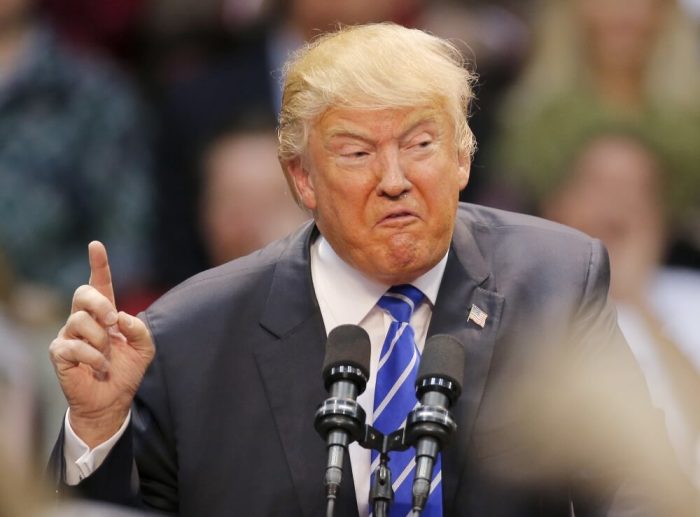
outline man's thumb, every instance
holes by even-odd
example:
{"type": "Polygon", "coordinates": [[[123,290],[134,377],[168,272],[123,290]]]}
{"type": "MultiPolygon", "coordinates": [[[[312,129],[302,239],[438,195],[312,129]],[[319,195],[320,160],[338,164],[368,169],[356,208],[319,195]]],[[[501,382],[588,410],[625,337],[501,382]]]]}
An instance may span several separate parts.
{"type": "Polygon", "coordinates": [[[140,352],[152,354],[154,349],[152,339],[149,330],[143,321],[137,317],[132,316],[120,310],[118,324],[120,330],[131,346],[140,352]]]}

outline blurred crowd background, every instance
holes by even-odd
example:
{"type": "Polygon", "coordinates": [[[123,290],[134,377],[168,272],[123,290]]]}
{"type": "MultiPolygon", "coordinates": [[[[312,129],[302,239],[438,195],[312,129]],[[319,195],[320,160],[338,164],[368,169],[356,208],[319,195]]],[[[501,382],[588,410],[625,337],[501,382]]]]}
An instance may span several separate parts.
{"type": "Polygon", "coordinates": [[[63,419],[64,402],[48,361],[47,346],[68,314],[73,290],[88,279],[87,242],[98,238],[108,246],[119,308],[135,314],[169,288],[200,270],[245,254],[285,234],[309,217],[293,203],[276,158],[275,124],[280,102],[281,67],[286,57],[304,41],[340,24],[389,20],[452,39],[480,76],[471,122],[479,145],[463,200],[536,214],[573,226],[604,241],[612,256],[612,294],[618,306],[621,326],[646,375],[654,402],[665,411],[668,430],[687,474],[700,486],[699,450],[700,402],[700,0],[57,0],[0,0],[0,444],[10,444],[3,453],[15,472],[28,475],[40,471],[63,419]]]}

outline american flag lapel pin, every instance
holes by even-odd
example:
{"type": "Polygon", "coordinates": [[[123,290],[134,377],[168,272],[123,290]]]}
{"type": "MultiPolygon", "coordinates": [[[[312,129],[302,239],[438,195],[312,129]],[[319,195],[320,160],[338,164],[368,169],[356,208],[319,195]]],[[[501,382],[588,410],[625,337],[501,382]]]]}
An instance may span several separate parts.
{"type": "Polygon", "coordinates": [[[481,328],[484,328],[488,317],[488,314],[476,305],[472,304],[470,311],[468,315],[468,321],[472,321],[481,328]]]}

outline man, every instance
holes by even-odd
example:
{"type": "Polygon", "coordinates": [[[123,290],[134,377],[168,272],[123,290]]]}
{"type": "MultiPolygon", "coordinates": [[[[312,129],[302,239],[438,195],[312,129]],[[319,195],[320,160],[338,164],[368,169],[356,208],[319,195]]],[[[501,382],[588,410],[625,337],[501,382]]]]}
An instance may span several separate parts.
{"type": "MultiPolygon", "coordinates": [[[[450,334],[463,342],[466,358],[462,395],[453,410],[459,427],[454,440],[443,453],[425,515],[569,515],[573,503],[577,515],[599,515],[614,498],[626,495],[628,448],[606,452],[602,458],[585,458],[590,449],[576,449],[561,465],[543,460],[581,438],[574,426],[534,430],[530,424],[549,411],[557,416],[547,423],[572,423],[570,416],[596,417],[583,397],[557,406],[548,390],[543,405],[537,396],[522,396],[514,407],[502,403],[531,388],[532,373],[556,380],[546,388],[559,395],[566,384],[544,360],[562,357],[578,371],[605,373],[605,364],[615,365],[615,388],[606,398],[643,401],[634,416],[645,415],[644,386],[618,331],[606,298],[607,264],[603,246],[576,232],[539,220],[458,203],[459,192],[467,185],[473,141],[466,119],[473,78],[451,44],[417,30],[382,24],[350,28],[319,38],[293,57],[287,69],[279,133],[279,157],[296,198],[313,214],[315,222],[253,254],[194,277],[164,296],[139,318],[116,312],[105,250],[98,242],[90,245],[91,281],[76,291],[72,314],[51,347],[51,356],[71,409],[52,462],[59,479],[91,497],[188,515],[322,515],[325,503],[322,482],[326,451],[312,424],[315,407],[326,396],[320,377],[326,334],[341,323],[359,324],[369,332],[372,348],[369,387],[360,399],[375,426],[395,400],[383,394],[385,365],[395,357],[384,341],[398,317],[385,307],[386,298],[412,297],[409,339],[410,375],[427,335],[450,334]],[[549,435],[560,439],[555,446],[537,444],[549,435]]],[[[349,465],[335,515],[368,515],[371,453],[352,444],[349,465]]],[[[411,478],[410,459],[404,471],[394,473],[397,507],[407,513],[403,480],[411,478]]],[[[411,383],[394,379],[395,393],[413,390],[411,383]]]]}

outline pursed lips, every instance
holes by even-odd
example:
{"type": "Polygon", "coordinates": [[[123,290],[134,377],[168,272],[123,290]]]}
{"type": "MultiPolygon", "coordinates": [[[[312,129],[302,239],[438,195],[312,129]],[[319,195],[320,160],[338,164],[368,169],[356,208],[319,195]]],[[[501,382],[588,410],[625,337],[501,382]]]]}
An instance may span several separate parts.
{"type": "Polygon", "coordinates": [[[389,211],[381,217],[376,226],[403,226],[412,222],[419,218],[418,214],[414,211],[409,209],[397,207],[389,211]]]}

